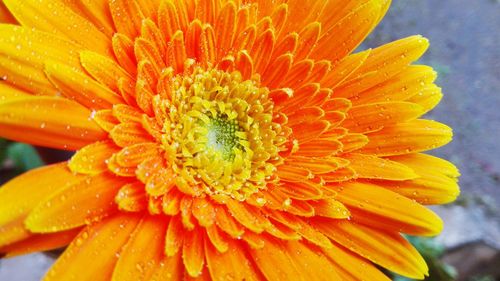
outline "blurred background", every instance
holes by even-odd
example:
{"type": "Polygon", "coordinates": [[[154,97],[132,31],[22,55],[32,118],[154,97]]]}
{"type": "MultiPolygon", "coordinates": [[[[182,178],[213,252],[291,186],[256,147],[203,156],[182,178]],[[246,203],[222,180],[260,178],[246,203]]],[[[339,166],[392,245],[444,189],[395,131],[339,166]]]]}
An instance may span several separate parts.
{"type": "MultiPolygon", "coordinates": [[[[445,230],[438,238],[426,239],[409,237],[412,242],[426,258],[430,266],[432,276],[426,280],[443,281],[453,280],[462,281],[500,281],[500,151],[498,147],[500,132],[500,0],[393,0],[393,4],[386,17],[360,49],[375,47],[400,38],[415,34],[421,34],[430,39],[431,47],[419,63],[432,66],[439,74],[438,84],[443,88],[444,98],[440,104],[428,117],[450,125],[454,130],[455,137],[452,143],[430,153],[449,160],[460,168],[462,175],[460,179],[462,194],[456,202],[446,206],[432,207],[445,220],[445,230]]],[[[28,169],[67,158],[68,154],[34,147],[28,145],[0,140],[0,184],[28,169]]],[[[0,281],[38,281],[52,263],[56,253],[42,253],[0,261],[0,281]]],[[[394,280],[401,281],[409,279],[393,276],[394,280]]]]}

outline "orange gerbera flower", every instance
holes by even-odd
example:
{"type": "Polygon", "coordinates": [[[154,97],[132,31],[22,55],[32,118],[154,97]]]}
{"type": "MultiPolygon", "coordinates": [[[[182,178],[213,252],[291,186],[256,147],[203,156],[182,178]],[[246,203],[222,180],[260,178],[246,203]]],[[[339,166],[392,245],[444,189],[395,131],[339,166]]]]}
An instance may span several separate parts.
{"type": "Polygon", "coordinates": [[[371,263],[412,278],[423,278],[428,268],[418,252],[399,234],[434,235],[442,230],[442,221],[423,205],[448,203],[458,196],[457,170],[451,163],[420,153],[451,141],[451,129],[437,122],[417,119],[436,105],[442,96],[435,83],[436,73],[428,66],[409,65],[423,54],[429,43],[420,36],[412,36],[372,50],[351,54],[381,19],[390,5],[390,0],[271,1],[249,0],[3,0],[20,25],[0,24],[0,136],[47,147],[77,151],[70,161],[30,171],[8,182],[0,191],[0,251],[8,256],[70,245],[48,273],[45,280],[353,280],[390,280],[371,263]]]}

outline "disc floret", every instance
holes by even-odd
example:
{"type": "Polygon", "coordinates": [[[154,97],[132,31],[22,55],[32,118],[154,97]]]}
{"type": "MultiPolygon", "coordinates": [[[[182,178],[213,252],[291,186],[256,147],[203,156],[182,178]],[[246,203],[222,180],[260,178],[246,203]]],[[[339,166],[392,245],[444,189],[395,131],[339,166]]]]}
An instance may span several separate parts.
{"type": "Polygon", "coordinates": [[[166,117],[163,125],[164,137],[163,145],[167,153],[167,161],[178,178],[178,186],[192,186],[195,194],[228,195],[239,200],[243,200],[264,187],[272,178],[273,172],[280,161],[278,144],[275,137],[280,133],[280,126],[272,122],[273,106],[268,97],[269,89],[258,87],[258,81],[250,80],[244,81],[239,72],[230,73],[214,69],[205,70],[197,66],[189,73],[184,73],[171,77],[169,95],[159,95],[165,97],[161,102],[166,117]]]}

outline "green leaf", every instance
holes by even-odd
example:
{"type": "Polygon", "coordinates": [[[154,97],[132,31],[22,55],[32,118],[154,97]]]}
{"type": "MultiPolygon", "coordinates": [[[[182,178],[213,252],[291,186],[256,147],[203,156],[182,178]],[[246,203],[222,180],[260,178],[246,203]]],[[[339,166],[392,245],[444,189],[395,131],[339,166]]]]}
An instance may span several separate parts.
{"type": "Polygon", "coordinates": [[[4,139],[0,139],[0,166],[5,160],[7,155],[7,151],[8,141],[4,139]]]}
{"type": "Polygon", "coordinates": [[[32,146],[27,144],[21,143],[13,143],[7,147],[7,156],[13,161],[15,166],[17,170],[24,171],[30,170],[34,168],[42,166],[44,164],[37,152],[32,146]]]}

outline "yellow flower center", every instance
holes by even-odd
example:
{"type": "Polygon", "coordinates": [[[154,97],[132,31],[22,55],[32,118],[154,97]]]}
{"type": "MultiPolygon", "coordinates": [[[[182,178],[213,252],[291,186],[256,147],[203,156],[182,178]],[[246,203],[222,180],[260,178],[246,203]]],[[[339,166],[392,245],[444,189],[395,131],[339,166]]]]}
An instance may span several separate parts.
{"type": "Polygon", "coordinates": [[[258,81],[249,80],[243,81],[240,72],[230,73],[214,69],[205,70],[195,65],[190,71],[172,77],[166,93],[160,93],[156,102],[161,104],[166,116],[163,128],[163,146],[178,186],[182,191],[195,195],[209,194],[214,196],[219,194],[228,195],[241,201],[266,186],[269,181],[273,180],[273,172],[281,160],[278,153],[284,138],[277,138],[281,131],[280,125],[273,122],[273,104],[268,97],[269,89],[258,87],[258,81]]]}

